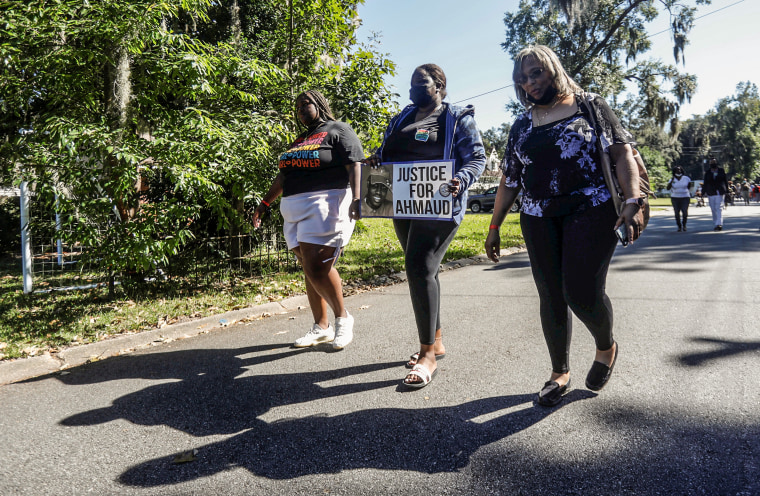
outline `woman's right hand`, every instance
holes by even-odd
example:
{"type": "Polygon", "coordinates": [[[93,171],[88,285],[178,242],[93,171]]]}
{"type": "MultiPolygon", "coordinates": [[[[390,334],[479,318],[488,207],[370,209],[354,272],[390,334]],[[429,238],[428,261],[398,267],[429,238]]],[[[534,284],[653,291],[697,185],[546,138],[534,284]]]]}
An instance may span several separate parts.
{"type": "Polygon", "coordinates": [[[485,243],[486,254],[489,259],[496,263],[499,261],[500,251],[500,238],[499,229],[489,229],[489,231],[485,243]]]}
{"type": "Polygon", "coordinates": [[[261,202],[256,208],[253,213],[251,219],[251,223],[255,229],[261,226],[262,219],[267,215],[269,211],[269,207],[268,207],[261,202]]]}
{"type": "Polygon", "coordinates": [[[639,238],[642,230],[643,222],[643,214],[638,206],[634,204],[625,204],[623,209],[614,227],[614,230],[624,224],[629,241],[631,244],[639,238]]]}
{"type": "Polygon", "coordinates": [[[362,164],[366,164],[374,168],[379,167],[381,164],[380,158],[378,155],[374,154],[365,158],[361,161],[362,164]]]}

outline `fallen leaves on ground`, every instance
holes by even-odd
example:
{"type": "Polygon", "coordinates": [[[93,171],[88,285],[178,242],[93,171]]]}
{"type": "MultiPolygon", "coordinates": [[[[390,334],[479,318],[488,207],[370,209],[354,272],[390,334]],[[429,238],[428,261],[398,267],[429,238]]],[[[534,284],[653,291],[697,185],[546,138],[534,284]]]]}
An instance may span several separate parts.
{"type": "Polygon", "coordinates": [[[176,455],[172,461],[172,463],[177,464],[185,463],[194,461],[198,458],[196,456],[198,452],[196,448],[192,450],[186,451],[176,455]]]}

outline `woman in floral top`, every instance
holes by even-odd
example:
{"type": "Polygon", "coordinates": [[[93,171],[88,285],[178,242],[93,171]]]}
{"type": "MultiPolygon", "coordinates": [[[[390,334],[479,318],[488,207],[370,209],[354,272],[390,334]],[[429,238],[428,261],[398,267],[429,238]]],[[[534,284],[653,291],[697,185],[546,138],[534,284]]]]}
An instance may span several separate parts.
{"type": "Polygon", "coordinates": [[[618,346],[612,335],[613,311],[605,291],[606,275],[617,241],[615,229],[623,225],[628,239],[635,242],[641,231],[642,221],[639,202],[638,171],[632,154],[631,135],[623,129],[615,115],[601,97],[585,93],[566,73],[555,53],[546,46],[537,45],[522,50],[516,57],[513,75],[517,96],[527,109],[512,125],[502,167],[503,177],[500,183],[486,245],[487,254],[494,262],[498,261],[500,243],[499,228],[519,192],[523,190],[520,222],[540,300],[540,317],[552,364],[552,375],[538,394],[538,403],[547,406],[557,405],[570,387],[569,355],[572,317],[568,308],[585,324],[596,340],[596,356],[586,379],[586,387],[599,391],[608,381],[617,356],[618,346]],[[609,153],[626,199],[621,216],[617,214],[603,175],[600,158],[602,152],[609,153]],[[604,150],[599,150],[597,135],[588,114],[596,109],[604,150]]]}

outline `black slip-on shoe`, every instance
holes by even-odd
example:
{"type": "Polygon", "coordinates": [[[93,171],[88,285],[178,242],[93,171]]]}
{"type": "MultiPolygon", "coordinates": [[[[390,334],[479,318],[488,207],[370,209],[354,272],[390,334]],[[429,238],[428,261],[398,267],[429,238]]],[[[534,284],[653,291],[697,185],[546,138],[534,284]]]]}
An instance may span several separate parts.
{"type": "Polygon", "coordinates": [[[608,366],[598,361],[594,361],[585,382],[587,388],[593,391],[599,391],[606,385],[610,378],[615,364],[616,363],[619,350],[619,345],[615,342],[616,348],[612,363],[608,366]]]}
{"type": "Polygon", "coordinates": [[[567,392],[570,385],[570,380],[565,385],[561,386],[556,381],[547,381],[537,396],[537,401],[539,405],[551,407],[555,406],[561,402],[562,398],[567,392]]]}

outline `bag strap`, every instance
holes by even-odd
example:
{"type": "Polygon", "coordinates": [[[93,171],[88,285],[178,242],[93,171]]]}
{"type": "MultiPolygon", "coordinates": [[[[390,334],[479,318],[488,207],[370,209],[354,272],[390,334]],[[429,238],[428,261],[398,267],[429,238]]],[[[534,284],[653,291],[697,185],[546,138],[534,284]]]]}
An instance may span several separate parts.
{"type": "Polygon", "coordinates": [[[597,144],[599,151],[600,163],[606,186],[610,192],[617,212],[619,215],[623,207],[624,195],[613,169],[609,155],[604,149],[602,141],[602,130],[598,124],[596,113],[596,109],[593,103],[593,96],[589,93],[583,93],[583,102],[587,107],[592,126],[595,131],[597,138],[597,144]]]}

